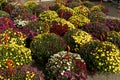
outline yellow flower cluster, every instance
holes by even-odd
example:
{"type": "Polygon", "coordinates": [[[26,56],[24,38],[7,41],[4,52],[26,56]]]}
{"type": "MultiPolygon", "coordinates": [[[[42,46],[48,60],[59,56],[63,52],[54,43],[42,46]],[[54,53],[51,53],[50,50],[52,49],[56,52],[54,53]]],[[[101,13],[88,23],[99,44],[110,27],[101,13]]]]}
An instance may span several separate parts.
{"type": "Polygon", "coordinates": [[[78,31],[71,36],[74,40],[76,44],[74,50],[77,51],[79,50],[79,47],[78,46],[82,47],[82,46],[91,41],[92,41],[92,36],[86,32],[84,31],[80,30],[78,31]]]}
{"type": "Polygon", "coordinates": [[[25,43],[24,42],[26,38],[27,37],[20,32],[16,32],[11,29],[8,29],[5,31],[1,34],[0,33],[1,41],[2,43],[6,43],[11,44],[12,43],[13,44],[24,45],[25,47],[25,43]]]}
{"type": "Polygon", "coordinates": [[[0,79],[3,80],[4,78],[4,77],[0,75],[0,79]]]}
{"type": "Polygon", "coordinates": [[[88,17],[88,16],[90,12],[90,10],[86,7],[82,5],[77,7],[76,6],[73,10],[75,11],[75,14],[73,15],[77,15],[81,14],[87,17],[88,17]]]}
{"type": "Polygon", "coordinates": [[[61,22],[63,26],[64,25],[67,24],[70,29],[75,29],[76,28],[73,24],[68,21],[64,20],[66,19],[61,18],[57,18],[52,21],[54,21],[61,22]]]}
{"type": "Polygon", "coordinates": [[[22,5],[28,8],[32,8],[31,9],[37,6],[38,5],[40,4],[35,1],[31,0],[29,1],[27,1],[22,5]]]}
{"type": "Polygon", "coordinates": [[[96,46],[96,47],[91,53],[90,51],[90,55],[94,56],[93,57],[94,65],[96,65],[97,70],[100,71],[107,72],[111,72],[115,73],[119,71],[120,71],[120,52],[118,48],[113,44],[109,42],[105,41],[106,42],[100,42],[101,46],[96,46]]]}
{"type": "Polygon", "coordinates": [[[27,71],[26,74],[26,79],[24,80],[30,80],[35,76],[34,72],[27,71]]]}
{"type": "Polygon", "coordinates": [[[27,48],[22,45],[12,44],[7,45],[5,44],[1,44],[0,47],[0,57],[1,55],[0,62],[0,69],[3,68],[8,67],[6,66],[6,62],[9,58],[10,59],[14,61],[14,65],[18,65],[16,66],[24,64],[30,64],[32,61],[31,50],[27,48]]]}
{"type": "Polygon", "coordinates": [[[39,19],[47,23],[51,22],[52,20],[58,18],[58,14],[54,11],[49,10],[45,11],[41,13],[40,12],[39,19]]]}
{"type": "Polygon", "coordinates": [[[111,31],[107,33],[106,41],[107,41],[111,42],[117,46],[118,46],[119,49],[120,47],[119,43],[120,45],[120,32],[112,31],[111,31]]]}
{"type": "Polygon", "coordinates": [[[75,15],[71,16],[68,20],[69,21],[73,24],[75,25],[73,26],[79,27],[83,26],[91,21],[86,17],[80,14],[81,15],[75,15]]]}
{"type": "Polygon", "coordinates": [[[96,5],[91,7],[91,11],[102,11],[103,8],[105,8],[101,5],[96,5]]]}
{"type": "Polygon", "coordinates": [[[64,10],[66,12],[72,12],[70,13],[75,14],[75,11],[71,8],[65,6],[61,6],[58,10],[64,10]]]}

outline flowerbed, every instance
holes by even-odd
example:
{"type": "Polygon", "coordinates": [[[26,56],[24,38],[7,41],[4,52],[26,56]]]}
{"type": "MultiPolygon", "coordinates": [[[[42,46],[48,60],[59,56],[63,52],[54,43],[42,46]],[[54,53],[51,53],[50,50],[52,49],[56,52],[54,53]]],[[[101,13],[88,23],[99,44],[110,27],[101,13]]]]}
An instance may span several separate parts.
{"type": "Polygon", "coordinates": [[[47,5],[43,8],[40,4],[34,1],[26,1],[23,5],[19,2],[12,2],[6,0],[0,1],[0,7],[1,5],[0,14],[0,58],[0,79],[33,79],[38,80],[36,79],[44,80],[44,79],[48,80],[52,79],[53,80],[87,80],[87,71],[98,72],[107,72],[116,73],[120,71],[119,66],[120,68],[120,50],[119,52],[120,47],[119,43],[120,33],[119,34],[120,28],[120,20],[115,18],[108,18],[106,13],[104,11],[105,7],[101,5],[95,5],[88,1],[75,0],[69,1],[68,0],[64,1],[58,1],[55,5],[51,6],[47,5]],[[43,73],[30,66],[34,61],[42,67],[43,73]],[[9,65],[6,62],[11,61],[9,65]],[[70,46],[68,50],[67,45],[70,46]],[[20,75],[16,74],[19,73],[20,75]]]}

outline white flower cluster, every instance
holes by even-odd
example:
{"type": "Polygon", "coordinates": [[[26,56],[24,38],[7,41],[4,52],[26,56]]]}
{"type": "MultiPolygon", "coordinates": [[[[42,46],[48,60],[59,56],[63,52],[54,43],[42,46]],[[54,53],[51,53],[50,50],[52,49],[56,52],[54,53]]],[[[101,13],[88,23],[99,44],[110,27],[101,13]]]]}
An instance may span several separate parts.
{"type": "Polygon", "coordinates": [[[20,19],[16,19],[15,21],[14,19],[15,24],[18,28],[22,28],[23,27],[29,23],[29,21],[24,20],[20,19]]]}
{"type": "Polygon", "coordinates": [[[64,75],[65,72],[68,71],[74,70],[75,67],[73,66],[75,66],[74,61],[74,60],[78,59],[82,61],[81,62],[85,63],[84,62],[83,58],[82,60],[79,54],[68,52],[68,57],[67,55],[67,51],[60,51],[62,52],[57,52],[59,53],[55,54],[52,56],[51,57],[49,60],[48,65],[47,63],[47,68],[51,70],[49,71],[53,71],[51,72],[54,73],[60,72],[61,75],[64,75]]]}

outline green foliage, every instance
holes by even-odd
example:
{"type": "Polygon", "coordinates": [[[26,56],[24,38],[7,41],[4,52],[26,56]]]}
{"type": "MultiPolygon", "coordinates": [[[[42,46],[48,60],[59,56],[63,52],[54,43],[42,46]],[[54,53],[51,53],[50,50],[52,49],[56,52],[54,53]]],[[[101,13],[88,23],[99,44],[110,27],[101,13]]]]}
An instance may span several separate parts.
{"type": "Polygon", "coordinates": [[[32,61],[31,50],[27,48],[22,45],[12,44],[0,44],[0,69],[5,68],[6,67],[7,69],[6,62],[6,61],[10,59],[10,60],[14,61],[14,65],[17,66],[25,64],[30,64],[32,61]]]}
{"type": "Polygon", "coordinates": [[[111,31],[107,33],[106,40],[107,41],[111,42],[120,48],[120,32],[112,31],[111,31]]]}
{"type": "Polygon", "coordinates": [[[40,12],[39,18],[40,20],[46,22],[44,23],[49,23],[50,22],[54,19],[58,18],[58,14],[54,11],[49,10],[45,11],[41,13],[40,12]]]}
{"type": "Polygon", "coordinates": [[[45,65],[47,62],[49,57],[54,54],[65,49],[66,45],[65,41],[63,40],[64,39],[59,36],[53,33],[48,33],[50,34],[46,33],[43,33],[45,34],[40,34],[34,37],[34,39],[31,44],[30,48],[32,52],[33,57],[33,59],[34,57],[37,62],[45,65]]]}
{"type": "Polygon", "coordinates": [[[90,22],[90,20],[86,17],[80,14],[81,15],[75,15],[71,16],[68,20],[69,21],[73,24],[74,24],[74,26],[78,27],[78,28],[85,25],[86,24],[90,22]]]}
{"type": "Polygon", "coordinates": [[[46,66],[47,66],[46,69],[46,80],[50,79],[54,80],[52,79],[59,80],[70,80],[74,78],[76,80],[86,79],[87,78],[86,65],[83,59],[82,60],[79,54],[78,54],[65,51],[60,51],[62,52],[59,52],[55,54],[52,56],[51,57],[49,60],[49,61],[46,66]],[[77,78],[76,75],[79,75],[77,78]]]}
{"type": "Polygon", "coordinates": [[[118,48],[113,44],[110,42],[104,41],[106,42],[101,42],[97,40],[93,41],[92,41],[88,44],[83,47],[79,52],[79,53],[84,60],[85,60],[87,67],[87,69],[91,71],[92,70],[100,72],[111,72],[115,73],[119,71],[120,71],[120,52],[118,48]]]}
{"type": "Polygon", "coordinates": [[[79,29],[74,29],[67,31],[64,36],[64,38],[67,42],[67,46],[68,44],[71,48],[71,51],[74,52],[76,52],[90,41],[92,40],[92,36],[86,32],[79,29]]]}
{"type": "Polygon", "coordinates": [[[103,21],[104,20],[106,16],[103,12],[99,11],[91,11],[88,18],[89,18],[91,22],[95,22],[98,21],[96,22],[103,21]]]}
{"type": "Polygon", "coordinates": [[[9,13],[8,13],[4,11],[0,10],[0,17],[10,17],[9,13]]]}

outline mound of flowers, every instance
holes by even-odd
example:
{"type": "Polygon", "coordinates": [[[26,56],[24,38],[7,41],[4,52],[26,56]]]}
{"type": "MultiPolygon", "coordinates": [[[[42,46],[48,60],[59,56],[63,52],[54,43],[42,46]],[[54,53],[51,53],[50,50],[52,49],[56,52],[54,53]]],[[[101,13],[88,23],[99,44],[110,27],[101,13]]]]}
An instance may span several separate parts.
{"type": "Polygon", "coordinates": [[[92,41],[88,43],[88,44],[83,47],[85,48],[82,48],[79,52],[79,53],[84,60],[85,60],[87,67],[88,70],[96,72],[110,72],[115,73],[119,71],[120,71],[120,52],[118,48],[119,47],[117,47],[113,44],[110,42],[104,41],[106,42],[101,42],[97,40],[93,41],[92,41]]]}
{"type": "Polygon", "coordinates": [[[109,10],[107,7],[101,4],[97,4],[99,5],[95,5],[91,7],[91,11],[94,11],[103,12],[104,14],[108,14],[109,10]]]}
{"type": "Polygon", "coordinates": [[[6,61],[9,59],[14,61],[14,65],[16,66],[26,64],[31,64],[32,62],[31,50],[27,48],[22,45],[12,44],[0,44],[0,53],[1,51],[0,56],[1,56],[0,61],[0,69],[8,67],[6,65],[6,61]]]}
{"type": "Polygon", "coordinates": [[[69,45],[71,47],[71,51],[76,52],[84,45],[88,43],[88,42],[92,40],[92,36],[88,33],[79,29],[73,29],[68,31],[67,31],[64,36],[65,41],[66,39],[67,45],[69,45]]]}
{"type": "Polygon", "coordinates": [[[91,11],[103,11],[104,7],[103,5],[99,4],[97,5],[95,5],[91,7],[91,11]]]}
{"type": "Polygon", "coordinates": [[[40,63],[43,64],[47,63],[49,57],[54,54],[60,51],[65,50],[66,44],[64,39],[57,35],[53,33],[43,33],[45,34],[40,34],[34,37],[34,39],[31,44],[30,47],[30,48],[32,52],[33,57],[40,65],[40,63]]]}
{"type": "Polygon", "coordinates": [[[0,57],[0,79],[5,80],[19,80],[17,79],[24,80],[62,80],[87,80],[87,72],[86,67],[90,71],[107,72],[111,72],[115,73],[120,71],[120,53],[119,49],[120,47],[119,43],[120,27],[120,19],[115,19],[107,17],[107,13],[104,11],[106,10],[104,6],[100,4],[101,5],[95,5],[88,1],[80,0],[56,0],[55,5],[51,6],[49,4],[40,4],[35,0],[29,0],[23,3],[21,2],[22,0],[15,1],[11,0],[0,0],[0,57]],[[39,65],[45,73],[45,78],[42,72],[30,66],[34,59],[35,64],[39,65]],[[66,47],[68,45],[72,48],[66,52],[66,47]],[[9,67],[7,63],[8,61],[12,61],[10,63],[13,68],[9,67]]]}
{"type": "Polygon", "coordinates": [[[22,5],[26,7],[24,8],[26,8],[33,11],[35,7],[36,8],[39,4],[35,1],[29,0],[31,1],[27,1],[22,5]]]}
{"type": "Polygon", "coordinates": [[[106,16],[103,12],[99,11],[91,11],[88,17],[89,18],[91,22],[95,22],[98,21],[96,22],[103,21],[104,20],[106,16]]]}
{"type": "Polygon", "coordinates": [[[120,44],[119,46],[120,42],[120,32],[113,31],[109,31],[111,32],[108,32],[105,40],[111,42],[120,48],[120,44]]]}
{"type": "Polygon", "coordinates": [[[89,33],[93,36],[94,39],[104,40],[104,39],[107,34],[107,32],[111,31],[110,30],[109,27],[107,27],[104,23],[96,22],[92,22],[85,25],[86,26],[81,27],[81,29],[89,33]]]}
{"type": "Polygon", "coordinates": [[[119,32],[120,30],[120,20],[117,18],[108,16],[108,17],[105,18],[105,20],[101,21],[103,23],[107,25],[105,26],[108,26],[111,31],[115,31],[119,32]]]}
{"type": "MultiPolygon", "coordinates": [[[[29,65],[25,65],[17,66],[12,66],[11,64],[12,67],[7,68],[0,70],[0,79],[3,80],[7,79],[8,80],[12,80],[10,79],[16,80],[20,79],[21,80],[44,80],[44,74],[36,68],[33,67],[29,65]],[[11,71],[12,68],[12,73],[11,71]]],[[[12,60],[8,60],[6,64],[7,66],[9,64],[10,65],[10,62],[13,62],[13,65],[15,64],[14,63],[12,60]]]]}
{"type": "Polygon", "coordinates": [[[61,7],[57,10],[57,12],[59,16],[59,17],[63,18],[67,20],[73,15],[75,11],[72,9],[68,7],[63,6],[61,7]]]}
{"type": "Polygon", "coordinates": [[[46,22],[44,23],[49,23],[50,22],[54,19],[58,18],[58,16],[57,12],[49,10],[45,11],[39,14],[39,18],[40,20],[46,22]]]}
{"type": "Polygon", "coordinates": [[[46,79],[50,79],[63,80],[82,80],[80,79],[85,80],[87,79],[86,65],[83,59],[81,59],[80,55],[75,53],[73,53],[66,51],[63,51],[59,52],[51,56],[51,59],[50,57],[49,61],[46,66],[46,79]]]}
{"type": "Polygon", "coordinates": [[[80,28],[80,27],[85,25],[86,24],[90,22],[90,20],[86,17],[80,14],[81,15],[75,15],[71,16],[68,20],[69,21],[73,24],[75,25],[73,26],[80,28]]]}
{"type": "Polygon", "coordinates": [[[69,28],[67,24],[63,25],[61,24],[63,23],[57,22],[52,22],[52,24],[50,28],[50,33],[54,33],[60,36],[64,36],[65,32],[66,32],[70,29],[69,28]]]}
{"type": "Polygon", "coordinates": [[[24,45],[25,47],[25,42],[26,36],[21,33],[22,32],[15,31],[11,28],[8,28],[10,29],[6,29],[1,35],[0,33],[0,43],[8,43],[13,44],[24,45]]]}
{"type": "Polygon", "coordinates": [[[4,32],[7,28],[13,28],[14,30],[15,26],[14,23],[11,19],[4,17],[0,17],[0,33],[4,32]]]}
{"type": "Polygon", "coordinates": [[[78,15],[81,14],[87,17],[88,17],[89,13],[90,12],[88,8],[82,5],[80,5],[82,6],[74,7],[73,11],[74,9],[75,13],[74,15],[78,15]]]}
{"type": "Polygon", "coordinates": [[[78,27],[75,26],[70,22],[62,18],[57,18],[51,21],[56,22],[63,24],[61,25],[63,25],[67,24],[70,29],[74,29],[78,27]]]}

